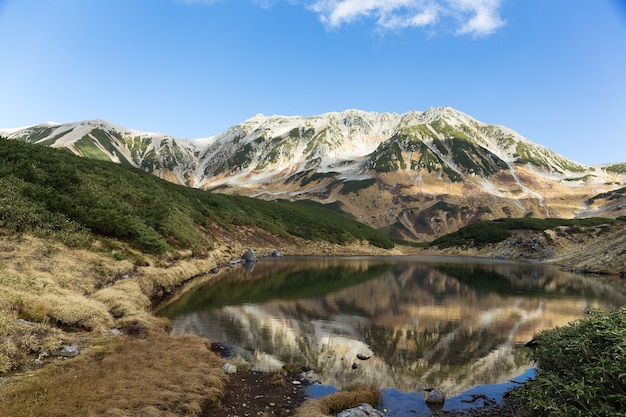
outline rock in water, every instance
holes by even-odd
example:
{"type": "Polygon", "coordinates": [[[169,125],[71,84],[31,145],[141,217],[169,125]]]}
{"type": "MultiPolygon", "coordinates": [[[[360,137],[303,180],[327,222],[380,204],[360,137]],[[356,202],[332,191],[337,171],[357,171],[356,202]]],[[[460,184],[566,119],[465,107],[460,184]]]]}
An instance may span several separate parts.
{"type": "Polygon", "coordinates": [[[371,405],[367,404],[361,404],[356,407],[351,409],[344,410],[337,414],[337,417],[386,417],[381,411],[374,409],[371,405]]]}
{"type": "Polygon", "coordinates": [[[247,262],[257,262],[258,260],[253,250],[249,249],[243,254],[242,258],[247,262]]]}
{"type": "Polygon", "coordinates": [[[436,388],[427,388],[429,389],[425,389],[425,391],[429,392],[425,402],[428,404],[436,405],[439,404],[443,404],[445,400],[445,396],[442,391],[436,388]]]}

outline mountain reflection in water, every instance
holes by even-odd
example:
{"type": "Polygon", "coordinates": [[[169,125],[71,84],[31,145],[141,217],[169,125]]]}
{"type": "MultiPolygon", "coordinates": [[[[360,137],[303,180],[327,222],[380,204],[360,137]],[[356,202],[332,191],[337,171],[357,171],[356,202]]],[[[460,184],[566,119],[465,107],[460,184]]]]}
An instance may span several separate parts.
{"type": "Polygon", "coordinates": [[[503,383],[525,373],[533,365],[526,359],[526,349],[521,346],[540,330],[562,325],[582,317],[587,308],[612,309],[625,304],[626,297],[598,278],[568,273],[546,265],[465,258],[414,257],[293,258],[261,259],[250,272],[240,267],[208,277],[162,309],[158,314],[171,318],[173,334],[192,333],[233,345],[236,352],[258,369],[269,370],[288,364],[304,365],[313,369],[313,377],[325,385],[342,387],[356,381],[409,392],[435,386],[451,397],[478,385],[503,383]],[[358,353],[372,357],[364,362],[355,358],[358,353]]]}

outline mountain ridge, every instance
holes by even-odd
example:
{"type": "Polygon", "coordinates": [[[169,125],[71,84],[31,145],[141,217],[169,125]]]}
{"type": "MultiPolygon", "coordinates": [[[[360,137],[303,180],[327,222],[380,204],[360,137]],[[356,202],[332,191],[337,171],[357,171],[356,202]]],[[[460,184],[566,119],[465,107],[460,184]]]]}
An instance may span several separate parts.
{"type": "MultiPolygon", "coordinates": [[[[53,147],[64,147],[81,156],[129,164],[171,181],[193,187],[266,199],[306,200],[335,205],[340,210],[373,227],[386,230],[394,236],[414,240],[428,240],[454,230],[479,218],[538,216],[573,217],[585,213],[585,202],[596,195],[617,189],[626,179],[625,164],[588,166],[568,159],[541,145],[536,144],[507,127],[484,123],[448,106],[400,114],[368,112],[354,109],[311,116],[256,115],[216,135],[198,139],[178,139],[166,134],[145,132],[129,129],[101,120],[92,120],[69,124],[48,123],[25,128],[0,130],[0,135],[53,147]]],[[[608,214],[614,218],[623,213],[622,206],[608,214]]]]}

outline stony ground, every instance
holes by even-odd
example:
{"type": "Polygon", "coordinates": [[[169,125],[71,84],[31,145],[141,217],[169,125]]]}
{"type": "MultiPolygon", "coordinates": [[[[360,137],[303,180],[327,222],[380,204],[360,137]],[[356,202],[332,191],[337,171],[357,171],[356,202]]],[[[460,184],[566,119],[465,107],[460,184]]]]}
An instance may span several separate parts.
{"type": "MultiPolygon", "coordinates": [[[[307,399],[306,389],[307,381],[299,375],[278,373],[265,373],[253,371],[247,371],[232,375],[228,385],[220,408],[213,408],[205,412],[204,417],[251,417],[255,416],[268,417],[276,416],[281,417],[293,416],[295,409],[307,399]],[[301,383],[293,385],[293,380],[301,383]]],[[[468,410],[445,410],[435,411],[431,416],[436,417],[526,417],[525,410],[515,399],[507,396],[500,404],[493,401],[485,401],[486,405],[468,410]]]]}
{"type": "Polygon", "coordinates": [[[220,408],[213,408],[205,411],[204,417],[243,417],[260,416],[267,417],[274,416],[283,417],[292,416],[295,410],[306,398],[306,381],[298,375],[279,373],[266,373],[255,371],[245,371],[232,375],[225,391],[225,395],[222,399],[220,408]]]}

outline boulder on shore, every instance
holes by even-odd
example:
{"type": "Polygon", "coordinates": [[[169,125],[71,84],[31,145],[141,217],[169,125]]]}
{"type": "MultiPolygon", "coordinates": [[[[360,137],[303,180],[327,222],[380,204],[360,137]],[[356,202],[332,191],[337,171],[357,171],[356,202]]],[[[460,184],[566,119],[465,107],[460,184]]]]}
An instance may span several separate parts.
{"type": "Polygon", "coordinates": [[[370,405],[363,403],[354,408],[344,410],[337,414],[337,417],[383,417],[385,416],[381,411],[377,410],[370,405]]]}
{"type": "Polygon", "coordinates": [[[257,262],[258,260],[253,250],[252,249],[248,249],[243,255],[242,258],[243,260],[244,258],[245,262],[257,262]]]}

